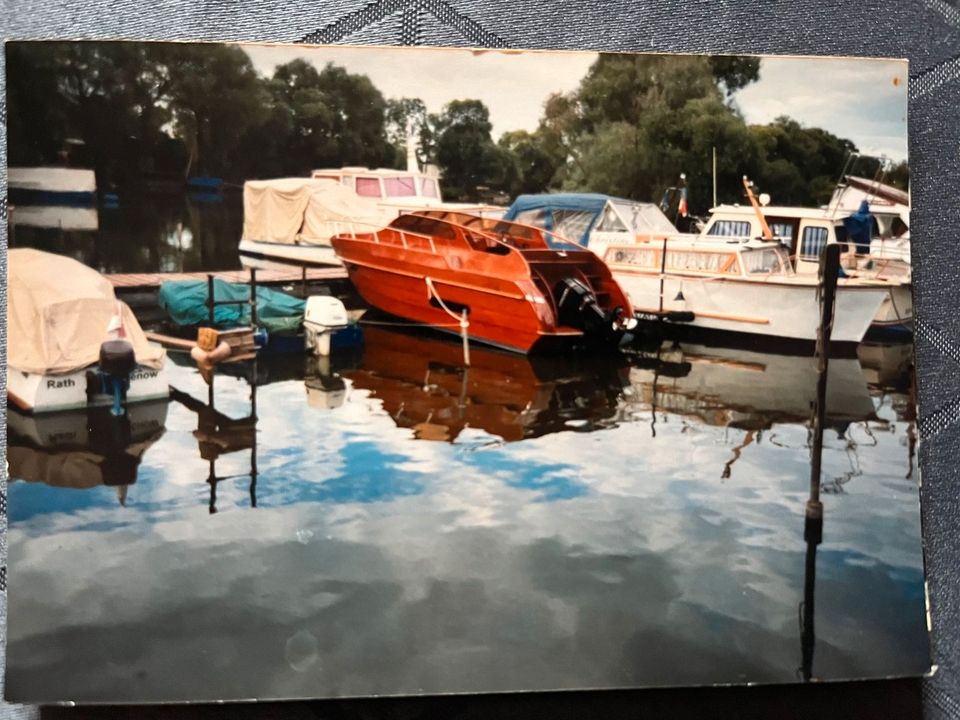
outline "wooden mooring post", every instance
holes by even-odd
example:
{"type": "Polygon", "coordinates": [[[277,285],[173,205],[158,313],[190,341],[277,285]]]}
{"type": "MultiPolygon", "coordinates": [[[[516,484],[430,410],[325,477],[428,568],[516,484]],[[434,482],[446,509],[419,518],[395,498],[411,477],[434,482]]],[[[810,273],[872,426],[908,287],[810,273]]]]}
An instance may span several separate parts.
{"type": "Polygon", "coordinates": [[[823,525],[823,508],[820,498],[823,438],[826,404],[831,335],[835,311],[835,301],[840,265],[841,244],[828,244],[820,252],[819,287],[821,315],[817,338],[816,355],[818,367],[817,390],[813,423],[813,435],[809,495],[805,509],[804,539],[806,544],[804,579],[804,592],[801,621],[801,664],[800,673],[804,681],[811,681],[815,640],[814,615],[815,609],[816,549],[822,541],[823,525]]]}

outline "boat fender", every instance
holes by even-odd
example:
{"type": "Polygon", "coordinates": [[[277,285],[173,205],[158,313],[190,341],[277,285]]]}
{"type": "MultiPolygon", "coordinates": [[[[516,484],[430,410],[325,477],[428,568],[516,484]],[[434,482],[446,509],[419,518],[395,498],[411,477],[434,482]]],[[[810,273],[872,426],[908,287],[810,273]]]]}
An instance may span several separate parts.
{"type": "Polygon", "coordinates": [[[228,358],[231,353],[231,346],[226,341],[222,341],[212,350],[208,351],[202,349],[198,346],[193,347],[190,352],[192,358],[198,365],[210,367],[228,358]]]}

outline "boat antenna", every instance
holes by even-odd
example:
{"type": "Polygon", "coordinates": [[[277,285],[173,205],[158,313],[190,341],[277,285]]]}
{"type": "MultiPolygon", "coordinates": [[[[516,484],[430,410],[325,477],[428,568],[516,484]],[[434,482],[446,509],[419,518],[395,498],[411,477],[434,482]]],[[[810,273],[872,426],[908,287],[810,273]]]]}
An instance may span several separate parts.
{"type": "Polygon", "coordinates": [[[764,239],[769,241],[773,241],[774,237],[767,223],[761,208],[752,190],[752,183],[745,174],[742,181],[748,198],[760,223],[764,239]]]}

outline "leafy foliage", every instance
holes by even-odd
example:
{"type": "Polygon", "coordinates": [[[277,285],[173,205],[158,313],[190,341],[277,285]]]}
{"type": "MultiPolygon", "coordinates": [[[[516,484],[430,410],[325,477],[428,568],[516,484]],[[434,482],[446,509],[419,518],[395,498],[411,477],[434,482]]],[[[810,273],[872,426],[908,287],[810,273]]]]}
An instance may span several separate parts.
{"type": "MultiPolygon", "coordinates": [[[[656,199],[686,173],[691,211],[704,212],[712,202],[712,156],[716,148],[717,201],[740,201],[745,173],[779,204],[819,204],[825,202],[854,143],[783,117],[763,126],[747,126],[735,106],[735,92],[759,78],[759,58],[600,54],[574,92],[548,96],[537,129],[507,131],[494,143],[488,108],[478,99],[454,100],[432,115],[420,98],[385,98],[369,79],[332,64],[319,68],[302,59],[278,66],[270,77],[260,77],[242,48],[219,45],[103,43],[9,43],[7,48],[9,162],[14,165],[54,164],[66,160],[95,168],[100,186],[136,187],[160,177],[182,181],[187,175],[212,174],[238,183],[248,178],[308,174],[313,168],[352,165],[405,167],[408,132],[418,137],[419,161],[439,164],[447,198],[476,200],[490,190],[513,195],[560,189],[601,192],[645,200],[656,199]]],[[[906,164],[890,169],[887,181],[905,189],[910,176],[906,164]]],[[[877,177],[879,163],[860,158],[855,174],[877,177]]]]}

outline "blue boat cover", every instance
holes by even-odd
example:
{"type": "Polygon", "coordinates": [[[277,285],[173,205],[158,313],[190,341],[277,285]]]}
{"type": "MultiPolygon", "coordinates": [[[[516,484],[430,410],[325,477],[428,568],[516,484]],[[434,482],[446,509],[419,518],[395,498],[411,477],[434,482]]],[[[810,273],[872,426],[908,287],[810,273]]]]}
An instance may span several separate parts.
{"type": "Polygon", "coordinates": [[[868,201],[863,199],[857,212],[843,220],[843,225],[847,232],[848,242],[853,243],[858,254],[869,254],[873,224],[873,219],[870,213],[868,201]]]}
{"type": "MultiPolygon", "coordinates": [[[[162,283],[159,292],[159,304],[177,325],[183,327],[209,325],[209,312],[207,306],[208,289],[206,280],[188,280],[184,281],[170,281],[162,283]]],[[[258,326],[265,328],[272,334],[293,334],[297,332],[302,322],[305,310],[305,301],[267,287],[257,286],[257,312],[258,326]]],[[[214,301],[235,301],[239,304],[217,305],[214,312],[214,326],[223,329],[250,325],[251,317],[249,301],[250,291],[249,285],[214,279],[214,301]]]]}
{"type": "MultiPolygon", "coordinates": [[[[503,219],[511,221],[516,219],[520,214],[528,211],[541,209],[545,211],[544,226],[545,230],[554,230],[553,212],[557,210],[564,210],[593,213],[593,219],[584,229],[581,237],[568,238],[586,247],[592,229],[608,201],[621,199],[598,193],[549,193],[547,194],[527,194],[518,196],[505,214],[503,219]]],[[[626,199],[622,202],[631,202],[626,199]]]]}

